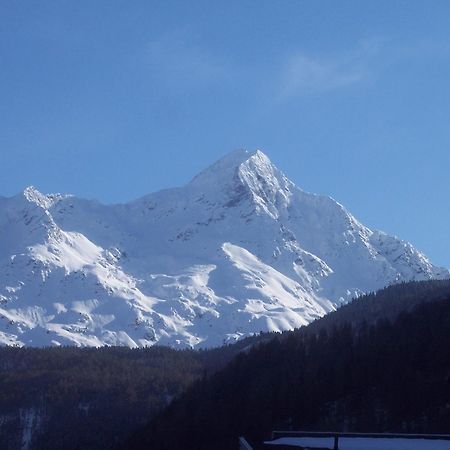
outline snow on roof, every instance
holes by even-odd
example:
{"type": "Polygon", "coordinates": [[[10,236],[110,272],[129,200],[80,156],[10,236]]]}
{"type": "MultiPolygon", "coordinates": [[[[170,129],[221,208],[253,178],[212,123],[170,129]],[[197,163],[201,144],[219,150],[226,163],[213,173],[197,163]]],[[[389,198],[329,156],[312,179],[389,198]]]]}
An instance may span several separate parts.
{"type": "MultiPolygon", "coordinates": [[[[450,440],[429,439],[393,438],[373,438],[357,437],[353,438],[349,437],[339,437],[339,450],[450,450],[450,440]]],[[[334,438],[298,437],[284,437],[265,442],[265,444],[274,445],[287,445],[295,447],[300,447],[313,449],[316,448],[326,448],[333,449],[334,442],[334,438]]]]}

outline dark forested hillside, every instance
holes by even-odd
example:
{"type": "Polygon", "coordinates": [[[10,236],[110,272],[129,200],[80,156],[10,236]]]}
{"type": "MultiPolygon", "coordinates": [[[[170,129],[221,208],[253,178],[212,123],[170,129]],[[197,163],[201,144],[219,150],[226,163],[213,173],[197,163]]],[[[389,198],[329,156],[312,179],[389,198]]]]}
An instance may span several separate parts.
{"type": "Polygon", "coordinates": [[[99,448],[111,448],[130,431],[167,405],[172,397],[178,394],[202,374],[203,368],[201,361],[191,352],[174,351],[167,348],[154,348],[147,350],[131,350],[123,348],[80,349],[72,348],[25,349],[5,348],[0,350],[0,375],[1,379],[0,410],[2,421],[0,436],[0,449],[15,449],[27,446],[28,440],[32,448],[46,449],[99,448]]]}
{"type": "Polygon", "coordinates": [[[255,443],[269,437],[270,431],[277,428],[288,429],[413,432],[447,432],[450,428],[450,305],[449,282],[436,283],[415,283],[397,286],[356,301],[340,312],[294,333],[287,333],[238,356],[225,368],[209,378],[198,382],[132,439],[127,441],[125,448],[168,449],[231,449],[236,447],[236,437],[243,434],[255,443]],[[366,321],[367,309],[373,308],[378,320],[366,321]],[[391,308],[387,314],[375,304],[378,298],[383,308],[391,308]]]}
{"type": "Polygon", "coordinates": [[[243,433],[258,440],[275,427],[331,428],[352,430],[449,431],[448,415],[449,331],[450,280],[401,284],[363,297],[304,328],[281,334],[262,334],[225,347],[200,351],[177,351],[163,347],[140,349],[117,348],[80,349],[71,347],[39,349],[31,348],[0,348],[0,449],[102,449],[124,446],[133,448],[166,449],[234,448],[236,435],[243,433]]]}
{"type": "Polygon", "coordinates": [[[257,336],[242,341],[233,346],[201,351],[186,350],[178,351],[165,347],[154,347],[146,349],[133,349],[118,347],[82,349],[71,347],[39,349],[33,348],[0,348],[0,449],[15,449],[19,448],[44,449],[99,449],[112,448],[138,427],[146,423],[155,413],[159,412],[196,380],[207,376],[223,366],[237,353],[262,337],[257,336]]]}
{"type": "Polygon", "coordinates": [[[346,323],[350,323],[356,329],[363,325],[373,324],[382,319],[394,320],[400,313],[413,310],[418,304],[437,301],[450,298],[450,280],[428,280],[419,282],[415,281],[388,286],[378,291],[361,296],[355,301],[343,306],[336,311],[323,317],[304,328],[298,330],[298,332],[315,332],[325,328],[329,330],[333,327],[346,323]]]}

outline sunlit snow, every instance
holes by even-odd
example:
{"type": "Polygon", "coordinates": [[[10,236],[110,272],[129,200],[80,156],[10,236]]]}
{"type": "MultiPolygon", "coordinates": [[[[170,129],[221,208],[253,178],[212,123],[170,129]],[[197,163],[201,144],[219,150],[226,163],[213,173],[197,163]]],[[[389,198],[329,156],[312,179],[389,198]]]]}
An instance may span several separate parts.
{"type": "Polygon", "coordinates": [[[0,342],[7,345],[150,346],[156,343],[178,347],[220,345],[260,331],[280,331],[304,325],[364,292],[375,290],[393,282],[448,277],[449,271],[432,265],[426,257],[404,241],[366,228],[333,199],[304,192],[287,179],[262,152],[237,151],[228,155],[201,173],[185,186],[154,193],[127,204],[107,205],[66,195],[44,195],[30,187],[16,197],[0,199],[0,342]]]}

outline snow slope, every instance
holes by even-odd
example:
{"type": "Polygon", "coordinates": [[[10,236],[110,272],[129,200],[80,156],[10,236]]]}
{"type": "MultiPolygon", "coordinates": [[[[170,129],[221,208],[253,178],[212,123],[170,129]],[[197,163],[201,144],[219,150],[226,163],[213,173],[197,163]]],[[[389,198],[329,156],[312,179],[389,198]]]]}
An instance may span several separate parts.
{"type": "Polygon", "coordinates": [[[450,271],[435,266],[409,243],[363,226],[341,205],[331,198],[304,192],[287,179],[262,152],[236,151],[226,156],[198,175],[186,186],[154,193],[127,204],[107,205],[66,195],[43,195],[31,186],[15,197],[0,199],[0,343],[11,345],[74,345],[83,346],[124,345],[132,347],[159,344],[183,347],[220,345],[260,331],[289,329],[307,324],[363,292],[372,291],[394,282],[449,277],[450,271]]]}

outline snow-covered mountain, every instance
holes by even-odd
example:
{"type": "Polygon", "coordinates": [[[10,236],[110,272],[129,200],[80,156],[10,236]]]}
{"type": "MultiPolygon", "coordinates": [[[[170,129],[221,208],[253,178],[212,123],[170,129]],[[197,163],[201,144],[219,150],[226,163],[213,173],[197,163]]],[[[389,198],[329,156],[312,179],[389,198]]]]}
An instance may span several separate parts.
{"type": "Polygon", "coordinates": [[[393,282],[450,277],[449,270],[435,266],[409,243],[363,226],[341,205],[331,198],[304,192],[287,179],[262,152],[236,151],[226,156],[198,175],[186,186],[154,193],[127,204],[106,205],[68,195],[43,195],[31,186],[14,198],[0,198],[0,343],[12,345],[79,345],[83,346],[126,345],[131,347],[158,344],[177,346],[216,346],[262,330],[283,330],[305,325],[363,292],[375,290],[393,282]]]}

